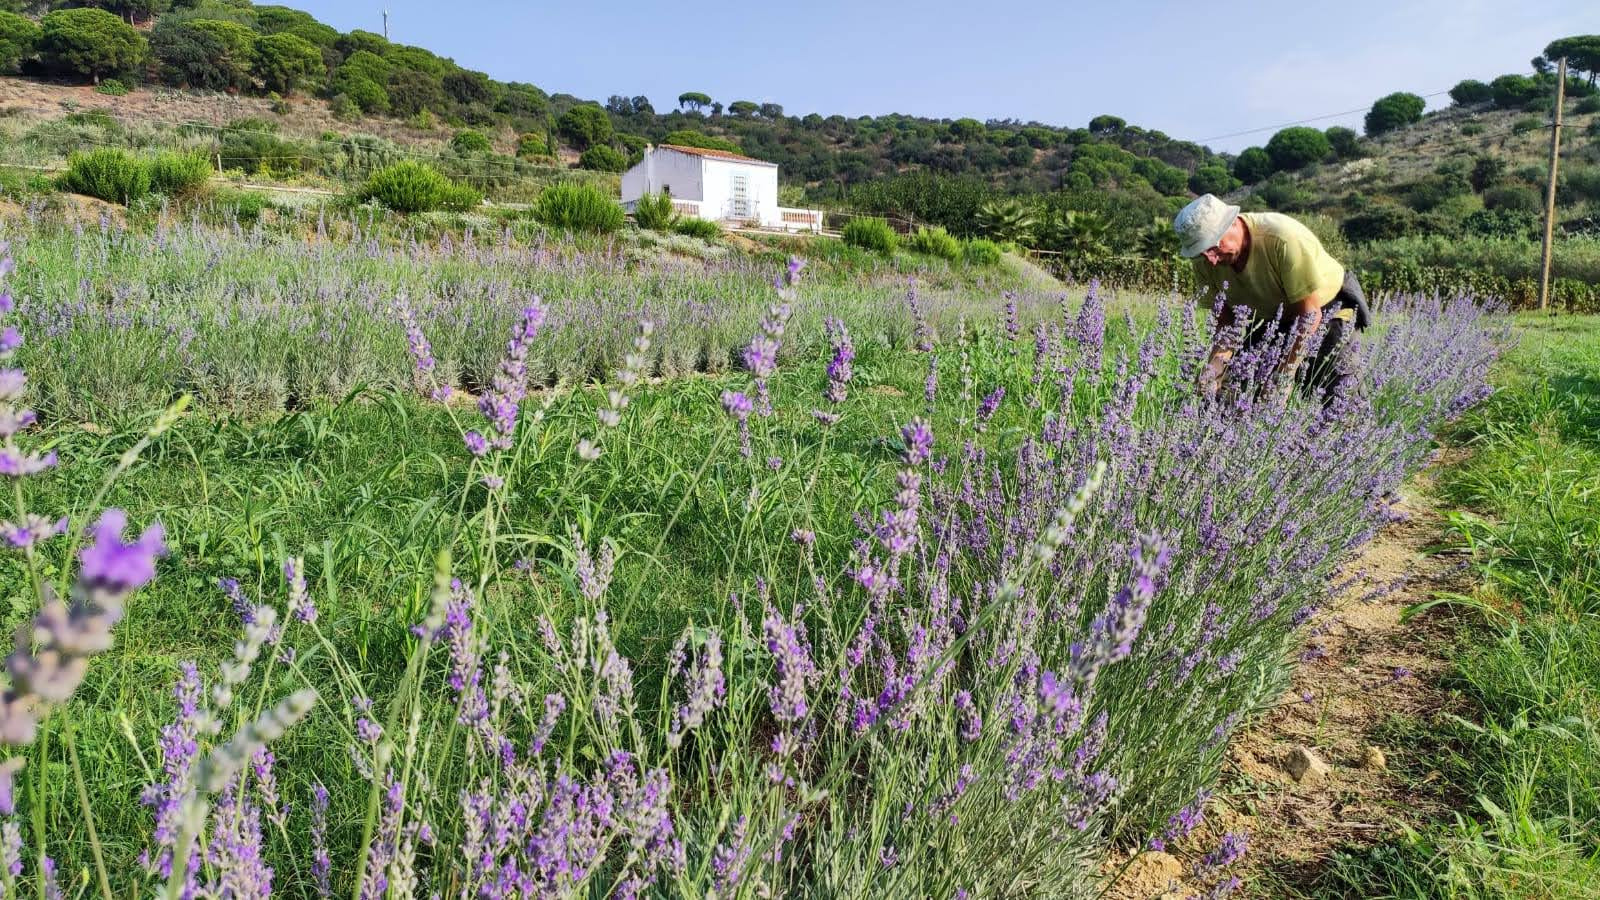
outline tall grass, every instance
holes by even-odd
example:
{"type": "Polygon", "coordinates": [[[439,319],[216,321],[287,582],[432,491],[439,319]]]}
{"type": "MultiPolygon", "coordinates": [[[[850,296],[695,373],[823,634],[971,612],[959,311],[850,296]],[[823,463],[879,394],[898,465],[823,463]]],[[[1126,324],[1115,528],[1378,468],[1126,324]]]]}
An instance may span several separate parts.
{"type": "Polygon", "coordinates": [[[1450,518],[1457,541],[1472,551],[1482,583],[1471,598],[1457,600],[1480,614],[1463,636],[1456,657],[1455,683],[1476,706],[1476,715],[1424,738],[1462,751],[1446,757],[1454,791],[1475,799],[1456,824],[1421,833],[1415,840],[1345,862],[1340,879],[1372,896],[1480,898],[1593,896],[1600,877],[1600,686],[1600,466],[1600,322],[1592,318],[1551,319],[1542,316],[1521,321],[1519,347],[1506,359],[1495,396],[1453,431],[1472,456],[1440,474],[1442,498],[1462,508],[1450,518]]]}

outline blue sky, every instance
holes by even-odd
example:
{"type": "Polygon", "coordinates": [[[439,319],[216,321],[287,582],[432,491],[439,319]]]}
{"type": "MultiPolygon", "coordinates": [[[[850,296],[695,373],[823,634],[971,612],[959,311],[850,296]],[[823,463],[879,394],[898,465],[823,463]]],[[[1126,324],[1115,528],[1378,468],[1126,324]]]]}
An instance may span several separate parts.
{"type": "MultiPolygon", "coordinates": [[[[611,94],[647,95],[659,111],[671,108],[682,91],[701,90],[725,103],[738,99],[781,103],[789,114],[873,115],[896,112],[937,117],[1013,118],[1079,127],[1101,112],[1227,151],[1264,142],[1276,125],[1361,108],[1394,89],[1424,94],[1446,89],[1462,78],[1528,71],[1528,61],[1556,36],[1600,32],[1600,4],[1593,0],[1350,0],[1333,4],[1212,0],[1208,2],[989,2],[830,0],[784,3],[761,0],[654,3],[631,0],[539,0],[277,0],[307,10],[338,29],[382,30],[381,9],[389,8],[392,40],[418,45],[499,78],[602,101],[611,94]],[[1262,133],[1220,137],[1259,127],[1262,133]]],[[[1313,123],[1360,125],[1360,113],[1313,123]]]]}

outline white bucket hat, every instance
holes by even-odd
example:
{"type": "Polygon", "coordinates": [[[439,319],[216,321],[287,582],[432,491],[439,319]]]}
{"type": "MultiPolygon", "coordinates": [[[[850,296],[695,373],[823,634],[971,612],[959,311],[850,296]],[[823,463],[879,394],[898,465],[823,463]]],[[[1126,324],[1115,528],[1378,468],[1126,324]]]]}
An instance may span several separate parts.
{"type": "Polygon", "coordinates": [[[1199,197],[1184,207],[1174,219],[1174,228],[1182,242],[1179,252],[1182,257],[1191,258],[1198,256],[1216,245],[1234,222],[1240,211],[1239,206],[1230,205],[1208,193],[1199,197]]]}

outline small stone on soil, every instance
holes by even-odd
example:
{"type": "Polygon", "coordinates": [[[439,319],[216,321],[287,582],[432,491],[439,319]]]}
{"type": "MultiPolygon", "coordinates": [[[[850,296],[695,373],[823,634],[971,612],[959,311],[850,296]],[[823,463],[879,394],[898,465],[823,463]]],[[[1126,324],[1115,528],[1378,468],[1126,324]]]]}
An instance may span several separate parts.
{"type": "Polygon", "coordinates": [[[1298,746],[1289,752],[1285,760],[1285,768],[1298,783],[1309,786],[1313,786],[1325,782],[1331,771],[1328,765],[1306,747],[1298,746]]]}

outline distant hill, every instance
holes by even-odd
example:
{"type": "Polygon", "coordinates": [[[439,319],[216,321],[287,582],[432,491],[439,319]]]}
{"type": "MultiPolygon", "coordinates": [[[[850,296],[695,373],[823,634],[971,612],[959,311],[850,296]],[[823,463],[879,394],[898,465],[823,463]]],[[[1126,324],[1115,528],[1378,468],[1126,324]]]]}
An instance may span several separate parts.
{"type": "MultiPolygon", "coordinates": [[[[658,110],[643,96],[614,95],[601,102],[492,78],[450,59],[364,31],[340,32],[301,10],[240,0],[0,0],[0,40],[0,69],[24,76],[0,79],[0,101],[9,111],[58,116],[71,108],[100,107],[117,116],[125,133],[136,122],[205,122],[234,129],[216,132],[216,154],[223,166],[276,174],[358,178],[399,154],[426,152],[444,172],[490,191],[516,191],[517,180],[575,167],[616,172],[638,158],[647,143],[666,141],[728,147],[779,164],[785,201],[838,206],[1029,244],[1077,258],[1170,253],[1162,223],[1199,191],[1224,194],[1252,207],[1327,214],[1356,242],[1407,234],[1524,234],[1530,230],[1540,175],[1536,170],[1554,76],[1543,54],[1530,74],[1511,74],[1487,84],[1463,82],[1452,108],[1424,116],[1422,99],[1401,93],[1376,101],[1365,137],[1347,129],[1285,128],[1264,145],[1233,156],[1104,114],[1079,127],[1009,120],[935,119],[895,114],[855,117],[790,114],[780,105],[685,91],[674,109],[658,110]]],[[[1594,71],[1600,67],[1600,37],[1558,39],[1544,50],[1568,56],[1574,66],[1562,214],[1578,223],[1600,212],[1600,151],[1595,145],[1594,71]]]]}

